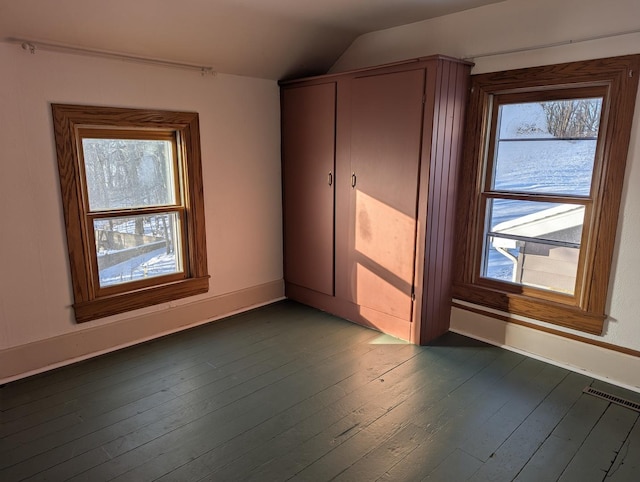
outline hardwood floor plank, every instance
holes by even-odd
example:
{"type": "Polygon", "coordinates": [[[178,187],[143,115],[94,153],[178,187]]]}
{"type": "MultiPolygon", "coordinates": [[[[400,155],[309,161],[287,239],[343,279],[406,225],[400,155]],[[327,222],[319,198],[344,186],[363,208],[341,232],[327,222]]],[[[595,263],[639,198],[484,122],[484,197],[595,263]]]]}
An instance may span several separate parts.
{"type": "MultiPolygon", "coordinates": [[[[125,362],[126,370],[114,368],[101,377],[91,376],[90,380],[74,388],[66,390],[57,389],[51,396],[31,401],[9,408],[5,407],[2,416],[3,423],[0,433],[3,437],[66,414],[76,409],[77,405],[83,403],[88,404],[93,400],[102,398],[103,393],[121,393],[138,387],[141,376],[148,383],[161,376],[169,373],[168,368],[177,371],[198,363],[199,357],[205,356],[213,350],[223,353],[232,352],[234,348],[275,337],[289,324],[272,323],[257,331],[250,332],[250,336],[243,340],[242,331],[238,332],[237,336],[229,338],[225,336],[215,338],[216,342],[206,341],[206,337],[202,337],[195,346],[173,348],[174,353],[168,352],[162,357],[148,357],[135,364],[125,362]]],[[[114,367],[121,366],[116,361],[114,367]]]]}
{"type": "Polygon", "coordinates": [[[589,383],[590,379],[575,373],[569,373],[544,398],[501,445],[485,459],[485,463],[474,475],[470,480],[478,481],[513,480],[573,406],[582,395],[581,390],[589,383]]]}
{"type": "MultiPolygon", "coordinates": [[[[113,459],[70,480],[109,480],[156,458],[162,469],[171,468],[173,457],[169,454],[177,447],[183,447],[189,451],[200,450],[203,445],[215,440],[226,440],[253,425],[256,420],[262,420],[276,408],[300,401],[346,377],[354,369],[365,354],[376,347],[364,345],[360,351],[354,349],[333,356],[320,365],[311,364],[303,370],[296,369],[283,372],[282,376],[269,382],[237,402],[199,416],[188,420],[181,420],[167,432],[165,424],[161,424],[162,432],[144,443],[137,440],[132,444],[128,444],[128,451],[115,454],[110,450],[113,459]]],[[[134,475],[131,480],[139,480],[134,475]]]]}
{"type": "MultiPolygon", "coordinates": [[[[211,473],[217,469],[223,468],[223,472],[215,474],[218,478],[239,476],[242,468],[247,474],[256,463],[255,454],[263,455],[275,447],[279,450],[286,450],[283,445],[283,434],[290,435],[291,447],[295,446],[300,437],[318,432],[326,424],[328,419],[342,417],[371,396],[379,395],[387,390],[392,390],[397,386],[395,373],[401,373],[402,378],[411,372],[406,368],[414,364],[416,357],[412,357],[405,362],[397,363],[396,368],[390,369],[389,363],[380,364],[378,360],[373,360],[370,366],[343,380],[329,388],[276,415],[248,430],[165,476],[160,480],[197,480],[211,473]],[[234,467],[236,461],[240,467],[234,467]],[[379,379],[384,376],[384,383],[379,379]]],[[[398,356],[400,352],[395,347],[390,357],[398,356]]]]}
{"type": "MultiPolygon", "coordinates": [[[[277,333],[278,325],[286,326],[287,321],[278,317],[271,323],[257,319],[252,322],[245,320],[237,320],[238,326],[231,325],[229,320],[221,321],[192,329],[201,332],[199,336],[192,335],[186,339],[181,333],[173,334],[177,339],[174,344],[162,338],[144,343],[140,347],[145,349],[142,354],[136,354],[136,347],[130,347],[105,355],[108,359],[112,357],[111,363],[102,362],[103,356],[82,362],[81,366],[104,365],[99,368],[78,376],[70,366],[59,369],[60,373],[67,371],[71,372],[69,377],[56,383],[53,387],[46,386],[35,392],[31,391],[24,396],[20,397],[14,396],[12,401],[8,395],[3,395],[3,409],[7,412],[18,406],[27,404],[45,397],[49,399],[60,392],[67,392],[74,389],[80,389],[85,392],[90,392],[92,384],[101,383],[103,379],[119,374],[123,380],[135,376],[141,375],[149,371],[169,365],[177,360],[188,358],[191,352],[203,347],[224,346],[223,340],[242,340],[243,333],[248,336],[248,342],[254,337],[263,335],[270,337],[277,333]],[[208,340],[201,335],[207,333],[215,333],[217,337],[208,340]],[[253,324],[257,325],[254,330],[244,331],[243,326],[253,324]],[[134,356],[121,360],[130,351],[134,356]]],[[[9,384],[4,390],[12,388],[13,384],[9,384]]]]}
{"type": "MultiPolygon", "coordinates": [[[[528,362],[521,355],[505,352],[499,352],[499,357],[473,377],[452,392],[449,396],[430,407],[411,416],[410,420],[423,428],[424,432],[412,440],[416,454],[411,451],[406,458],[399,461],[391,459],[385,461],[385,454],[399,443],[395,435],[348,468],[347,474],[355,478],[374,479],[380,474],[389,479],[418,480],[424,477],[434,469],[448,456],[455,451],[455,445],[448,443],[455,438],[447,435],[441,438],[441,434],[447,433],[449,425],[456,426],[456,421],[463,420],[462,427],[470,428],[472,421],[469,410],[484,412],[488,407],[481,402],[483,394],[488,393],[494,394],[500,385],[508,384],[511,377],[520,382],[523,373],[530,373],[532,368],[539,372],[543,367],[528,362]],[[418,464],[414,467],[411,461],[417,455],[418,464]]],[[[489,407],[489,412],[484,416],[483,420],[495,412],[503,403],[498,403],[497,407],[489,407]]]]}
{"type": "Polygon", "coordinates": [[[0,481],[26,480],[213,481],[255,480],[345,481],[492,480],[602,480],[605,476],[618,481],[639,481],[640,424],[637,413],[581,392],[587,384],[629,400],[640,399],[638,395],[505,350],[450,333],[426,348],[414,346],[293,302],[283,302],[0,387],[0,481]]]}
{"type": "MultiPolygon", "coordinates": [[[[210,353],[211,360],[220,365],[217,369],[216,377],[212,377],[212,379],[219,378],[223,378],[232,374],[234,369],[239,370],[245,367],[241,366],[230,369],[232,365],[230,362],[237,358],[242,362],[242,359],[247,360],[244,356],[238,356],[233,350],[229,353],[224,353],[221,359],[217,351],[210,353]],[[222,363],[224,359],[227,363],[222,363]]],[[[90,418],[88,413],[85,409],[75,412],[81,415],[85,422],[90,418]]],[[[322,322],[317,322],[319,333],[326,332],[328,331],[321,329],[322,322]]],[[[343,323],[337,326],[348,328],[350,326],[343,323]]],[[[249,366],[256,363],[254,362],[249,362],[244,365],[249,366]]],[[[160,391],[159,394],[164,394],[169,392],[164,391],[160,391]]],[[[65,431],[65,435],[69,433],[69,430],[65,431]]],[[[273,354],[278,352],[271,350],[273,354]]],[[[139,411],[141,407],[137,407],[139,411]]],[[[313,327],[311,333],[313,334],[313,327]]]]}
{"type": "MultiPolygon", "coordinates": [[[[539,383],[540,378],[549,380],[548,375],[543,373],[547,365],[506,351],[520,363],[514,364],[514,359],[506,358],[489,367],[469,382],[468,386],[464,386],[449,399],[425,413],[417,423],[422,423],[427,432],[414,451],[398,463],[384,472],[381,478],[385,480],[420,480],[427,476],[458,448],[466,443],[469,438],[486,436],[482,430],[487,425],[487,421],[496,416],[509,402],[514,394],[526,392],[528,387],[539,383]],[[476,379],[485,382],[477,383],[476,379]]],[[[374,452],[368,458],[376,458],[374,452]]]]}
{"type": "Polygon", "coordinates": [[[610,404],[604,414],[597,423],[558,480],[563,481],[582,481],[586,482],[593,481],[602,481],[610,470],[617,456],[638,419],[638,413],[618,405],[610,404]]]}
{"type": "Polygon", "coordinates": [[[511,393],[509,401],[493,416],[459,447],[480,460],[487,461],[498,449],[518,428],[536,408],[566,377],[568,372],[557,367],[545,366],[532,384],[523,384],[511,393]]]}
{"type": "Polygon", "coordinates": [[[635,424],[632,430],[608,472],[606,480],[613,482],[624,482],[636,480],[640,477],[640,420],[637,419],[635,424]]]}
{"type": "MultiPolygon", "coordinates": [[[[326,399],[325,393],[319,394],[320,400],[315,397],[286,411],[213,451],[208,453],[167,476],[164,480],[196,480],[215,471],[215,478],[222,479],[247,476],[256,467],[281,453],[287,453],[301,443],[362,407],[373,398],[402,397],[403,393],[412,388],[413,383],[406,383],[417,375],[423,375],[425,380],[429,379],[430,372],[425,367],[432,369],[438,366],[438,356],[415,347],[419,354],[394,367],[384,365],[381,370],[376,370],[376,364],[342,381],[333,388],[342,387],[341,391],[326,399]]],[[[390,346],[387,350],[394,355],[398,355],[398,347],[390,346]]]]}
{"type": "MultiPolygon", "coordinates": [[[[167,477],[160,480],[196,480],[211,473],[214,470],[208,466],[203,465],[204,457],[201,455],[209,454],[243,435],[246,431],[240,434],[234,431],[225,434],[221,433],[212,439],[207,440],[207,444],[199,447],[197,451],[189,451],[191,456],[197,456],[197,464],[186,464],[190,467],[183,466],[181,461],[188,460],[179,453],[175,453],[176,461],[167,477]],[[207,447],[212,447],[211,450],[206,451],[207,447]],[[196,471],[202,471],[204,468],[204,473],[196,471]]],[[[154,477],[160,474],[167,472],[166,465],[161,468],[157,465],[156,461],[151,461],[145,466],[141,466],[126,474],[122,480],[153,480],[150,475],[154,477]]],[[[268,422],[263,416],[262,419],[255,419],[246,425],[251,430],[268,422]]],[[[289,419],[283,413],[283,419],[289,419]]],[[[236,473],[233,477],[237,477],[236,473]]]]}
{"type": "MultiPolygon", "coordinates": [[[[451,356],[468,358],[472,352],[430,352],[422,348],[420,354],[384,376],[384,382],[378,380],[354,392],[344,399],[324,409],[315,416],[307,419],[269,441],[266,447],[258,447],[235,461],[215,470],[212,477],[222,480],[232,477],[247,478],[251,472],[269,470],[264,467],[272,464],[277,465],[278,455],[291,454],[306,443],[312,443],[311,438],[324,436],[333,441],[335,434],[342,434],[343,438],[354,432],[347,429],[360,422],[351,420],[355,417],[365,418],[372,410],[366,405],[371,403],[372,399],[388,403],[386,410],[426,384],[431,383],[447,371],[447,365],[452,363],[451,356]]],[[[209,459],[207,466],[215,466],[209,459]]],[[[295,457],[290,455],[287,463],[295,457]]]]}
{"type": "MultiPolygon", "coordinates": [[[[343,326],[349,336],[337,331],[331,334],[331,341],[307,339],[296,351],[287,352],[279,351],[270,364],[256,365],[243,372],[244,377],[238,374],[225,378],[218,383],[206,386],[188,393],[156,409],[148,411],[117,427],[111,427],[89,436],[93,443],[87,444],[87,440],[81,440],[65,445],[67,461],[60,463],[59,454],[43,454],[42,460],[49,469],[43,472],[43,476],[61,479],[67,479],[144,445],[155,439],[207,416],[220,417],[224,420],[234,420],[225,413],[210,415],[227,407],[228,411],[243,411],[243,402],[250,396],[259,398],[262,390],[290,376],[313,368],[314,364],[332,357],[339,361],[345,358],[353,359],[373,349],[367,342],[378,335],[374,332],[344,322],[343,326]],[[80,455],[75,454],[79,446],[85,451],[80,455]]],[[[139,464],[146,460],[136,457],[134,463],[139,464]]],[[[33,473],[34,469],[30,463],[25,468],[33,473]]]]}
{"type": "MultiPolygon", "coordinates": [[[[122,476],[122,480],[152,480],[180,466],[185,458],[193,458],[259,424],[276,414],[329,388],[345,378],[348,373],[369,367],[375,359],[381,355],[384,347],[375,346],[370,350],[360,355],[357,360],[342,360],[338,357],[333,357],[321,367],[315,367],[307,373],[302,373],[277,382],[273,387],[267,387],[254,397],[245,401],[251,404],[243,413],[241,420],[228,420],[221,415],[210,423],[216,427],[214,432],[206,430],[202,438],[199,434],[202,429],[203,421],[199,420],[190,427],[184,427],[194,443],[183,443],[169,454],[165,454],[160,457],[151,457],[146,464],[138,466],[122,476]]],[[[407,352],[414,352],[414,347],[407,345],[398,349],[407,352]]],[[[166,440],[157,440],[159,446],[166,444],[166,440]]]]}
{"type": "MultiPolygon", "coordinates": [[[[2,457],[7,459],[14,463],[56,446],[117,422],[132,416],[131,410],[134,409],[133,415],[178,397],[172,391],[175,386],[170,383],[172,377],[165,377],[160,384],[152,383],[152,389],[148,389],[149,385],[143,385],[144,391],[152,394],[143,398],[137,397],[124,396],[120,393],[89,403],[85,403],[85,407],[72,413],[77,416],[78,426],[52,435],[38,441],[6,439],[22,446],[14,447],[12,453],[2,457]],[[135,401],[128,403],[131,397],[135,401]],[[106,403],[113,399],[113,404],[106,403]]],[[[207,382],[202,382],[202,386],[231,375],[235,372],[265,362],[267,358],[264,354],[272,356],[276,353],[273,345],[260,346],[263,342],[236,349],[232,345],[229,352],[208,356],[216,365],[210,362],[204,364],[209,372],[207,382]],[[253,348],[259,346],[260,351],[253,348]]],[[[21,435],[34,431],[37,435],[42,425],[18,434],[21,435]]],[[[306,332],[313,334],[316,328],[322,332],[322,324],[318,323],[319,327],[314,327],[306,332]]],[[[179,372],[179,381],[189,377],[185,373],[179,372]]],[[[48,430],[43,430],[40,437],[47,435],[48,430]]],[[[192,389],[196,389],[200,387],[191,383],[192,389]]],[[[324,333],[332,333],[325,329],[324,333]]],[[[273,337],[268,343],[273,343],[273,337]]],[[[181,388],[181,393],[186,391],[181,388]]]]}
{"type": "Polygon", "coordinates": [[[385,473],[388,469],[396,465],[420,445],[424,443],[428,438],[428,434],[424,427],[418,426],[412,423],[408,423],[403,425],[396,433],[382,444],[370,452],[353,464],[349,466],[336,476],[334,480],[346,482],[346,481],[375,480],[379,474],[385,473]]]}
{"type": "MultiPolygon", "coordinates": [[[[245,331],[252,324],[267,325],[271,322],[280,320],[280,313],[289,308],[277,303],[268,306],[258,313],[252,311],[233,316],[217,322],[174,334],[168,337],[164,337],[76,363],[71,366],[63,367],[10,383],[2,388],[2,406],[4,410],[83,385],[112,374],[124,372],[141,365],[141,361],[166,362],[173,355],[184,356],[184,351],[204,342],[210,344],[211,340],[203,341],[203,333],[215,333],[218,337],[222,336],[226,337],[242,333],[252,335],[253,331],[245,331]]],[[[265,326],[267,331],[271,331],[269,326],[265,326]]]]}
{"type": "MultiPolygon", "coordinates": [[[[490,391],[495,384],[522,362],[524,358],[520,355],[503,351],[496,351],[494,360],[475,375],[450,393],[448,397],[436,403],[425,413],[420,412],[410,417],[411,423],[421,427],[423,431],[415,431],[409,426],[409,438],[404,428],[385,442],[364,456],[344,471],[338,479],[351,480],[372,480],[389,470],[422,444],[428,444],[431,437],[441,429],[444,420],[461,416],[466,406],[472,405],[479,395],[485,391],[490,391]]],[[[441,460],[455,450],[451,447],[444,447],[444,451],[439,451],[441,460]]],[[[433,455],[435,447],[430,444],[430,451],[433,455]]],[[[420,478],[415,474],[411,474],[412,479],[420,478]]]]}
{"type": "Polygon", "coordinates": [[[609,403],[601,399],[583,394],[555,428],[551,434],[524,467],[515,480],[521,482],[537,482],[541,480],[557,480],[581,446],[585,439],[608,407],[609,403]]]}
{"type": "Polygon", "coordinates": [[[483,462],[459,449],[457,449],[451,454],[432,472],[423,479],[425,481],[461,481],[468,480],[481,466],[483,462]]]}
{"type": "Polygon", "coordinates": [[[359,417],[358,412],[311,439],[293,452],[287,455],[286,460],[277,459],[262,467],[247,480],[254,480],[295,476],[295,480],[328,480],[343,472],[377,446],[397,433],[405,426],[409,417],[411,421],[416,420],[412,415],[420,413],[433,404],[441,401],[490,362],[495,355],[488,351],[477,355],[486,359],[482,362],[477,357],[474,363],[452,363],[439,368],[439,377],[431,380],[419,390],[409,394],[405,399],[386,400],[384,405],[379,405],[380,400],[371,400],[366,407],[371,409],[370,416],[359,417]],[[355,427],[346,432],[351,427],[355,427]]]}

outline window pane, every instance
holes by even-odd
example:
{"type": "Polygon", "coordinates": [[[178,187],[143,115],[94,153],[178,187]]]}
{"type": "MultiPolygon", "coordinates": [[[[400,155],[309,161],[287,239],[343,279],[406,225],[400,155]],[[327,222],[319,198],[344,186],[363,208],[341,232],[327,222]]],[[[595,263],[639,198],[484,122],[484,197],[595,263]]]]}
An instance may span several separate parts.
{"type": "Polygon", "coordinates": [[[543,141],[502,141],[498,143],[493,189],[511,192],[539,193],[588,196],[590,191],[596,145],[597,140],[577,140],[573,141],[557,140],[545,140],[543,141]]]}
{"type": "Polygon", "coordinates": [[[499,118],[499,139],[564,138],[597,138],[601,114],[602,98],[585,98],[583,99],[557,100],[552,101],[506,104],[500,105],[499,118]]]}
{"type": "Polygon", "coordinates": [[[499,121],[492,189],[505,191],[576,195],[589,196],[596,148],[602,100],[599,98],[512,104],[506,104],[499,107],[499,121]]]}
{"type": "Polygon", "coordinates": [[[175,175],[173,167],[172,141],[163,140],[102,139],[82,138],[89,205],[90,211],[96,211],[168,205],[175,205],[175,175]]]}
{"type": "Polygon", "coordinates": [[[149,216],[136,216],[100,219],[94,221],[95,236],[100,286],[104,287],[154,277],[183,272],[179,221],[178,213],[163,213],[149,216]]]}
{"type": "Polygon", "coordinates": [[[517,283],[565,293],[573,294],[584,218],[584,206],[571,204],[547,203],[498,199],[491,199],[488,204],[488,223],[490,228],[485,234],[485,243],[483,277],[517,283]]]}

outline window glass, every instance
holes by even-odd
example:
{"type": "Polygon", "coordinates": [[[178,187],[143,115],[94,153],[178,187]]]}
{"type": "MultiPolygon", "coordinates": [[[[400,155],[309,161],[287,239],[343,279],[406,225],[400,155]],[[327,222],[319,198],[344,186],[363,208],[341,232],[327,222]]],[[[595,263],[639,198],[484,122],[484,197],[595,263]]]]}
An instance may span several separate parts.
{"type": "Polygon", "coordinates": [[[578,264],[578,260],[584,220],[584,206],[580,205],[494,199],[488,203],[488,223],[490,227],[485,239],[485,259],[482,276],[488,278],[573,294],[578,264]]]}
{"type": "Polygon", "coordinates": [[[151,206],[175,204],[175,175],[173,167],[173,143],[167,140],[155,140],[88,138],[84,137],[82,141],[89,207],[90,211],[98,211],[137,208],[151,206]]]}
{"type": "Polygon", "coordinates": [[[578,195],[589,196],[598,134],[602,98],[565,100],[530,103],[506,104],[499,107],[496,150],[494,174],[492,188],[500,191],[578,195]]]}
{"type": "Polygon", "coordinates": [[[99,280],[101,287],[114,285],[182,272],[182,262],[179,218],[176,213],[159,213],[153,215],[95,219],[94,224],[99,280]]]}
{"type": "Polygon", "coordinates": [[[486,204],[483,257],[481,267],[482,277],[574,295],[585,213],[585,204],[577,203],[576,197],[589,201],[602,107],[602,98],[578,98],[533,102],[497,104],[498,111],[493,131],[497,133],[494,143],[494,155],[490,160],[489,170],[492,174],[488,188],[485,192],[486,204]],[[570,199],[574,202],[562,202],[570,199]]]}
{"type": "Polygon", "coordinates": [[[146,131],[138,129],[126,129],[116,130],[93,128],[82,128],[77,132],[81,140],[83,166],[87,204],[87,215],[93,224],[97,276],[99,288],[114,287],[137,281],[142,282],[164,276],[174,276],[183,272],[183,256],[180,237],[183,200],[175,195],[181,191],[177,182],[179,178],[175,161],[175,134],[169,131],[146,131]]]}

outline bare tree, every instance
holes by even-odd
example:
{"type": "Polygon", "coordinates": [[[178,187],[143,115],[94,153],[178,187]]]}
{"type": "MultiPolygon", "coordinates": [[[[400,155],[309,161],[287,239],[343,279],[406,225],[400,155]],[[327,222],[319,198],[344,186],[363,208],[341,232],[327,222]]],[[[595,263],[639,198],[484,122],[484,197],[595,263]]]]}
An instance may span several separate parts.
{"type": "Polygon", "coordinates": [[[548,131],[555,137],[566,138],[596,137],[598,132],[601,113],[601,99],[577,99],[575,100],[569,100],[553,101],[541,103],[543,109],[546,117],[548,131]]]}

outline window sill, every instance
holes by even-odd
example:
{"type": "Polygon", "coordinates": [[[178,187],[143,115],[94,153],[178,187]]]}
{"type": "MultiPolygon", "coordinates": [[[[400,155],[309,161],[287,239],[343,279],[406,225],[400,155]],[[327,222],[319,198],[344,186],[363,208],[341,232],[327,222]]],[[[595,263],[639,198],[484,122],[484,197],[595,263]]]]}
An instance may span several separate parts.
{"type": "Polygon", "coordinates": [[[208,292],[209,286],[209,276],[191,278],[175,282],[110,296],[106,296],[83,302],[73,304],[77,323],[81,323],[157,304],[208,292]]]}
{"type": "Polygon", "coordinates": [[[603,313],[590,312],[577,307],[542,299],[537,299],[516,293],[491,289],[469,284],[455,284],[453,290],[453,297],[467,302],[513,314],[519,315],[596,335],[601,335],[606,317],[603,313]]]}

